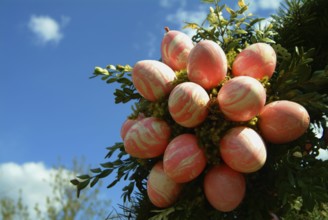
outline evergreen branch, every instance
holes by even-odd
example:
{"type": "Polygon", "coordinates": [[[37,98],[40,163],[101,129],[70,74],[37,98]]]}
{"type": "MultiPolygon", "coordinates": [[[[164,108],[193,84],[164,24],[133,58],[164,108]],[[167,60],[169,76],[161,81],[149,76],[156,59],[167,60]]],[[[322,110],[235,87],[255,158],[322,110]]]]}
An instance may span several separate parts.
{"type": "Polygon", "coordinates": [[[94,75],[89,78],[94,78],[100,76],[102,80],[106,81],[106,83],[113,84],[111,83],[116,83],[120,84],[120,88],[115,90],[114,94],[115,98],[115,102],[116,104],[121,103],[126,103],[132,100],[138,100],[142,97],[141,96],[136,90],[131,80],[131,75],[132,67],[128,65],[123,66],[121,65],[109,65],[104,69],[100,67],[95,67],[93,74],[94,75]]]}

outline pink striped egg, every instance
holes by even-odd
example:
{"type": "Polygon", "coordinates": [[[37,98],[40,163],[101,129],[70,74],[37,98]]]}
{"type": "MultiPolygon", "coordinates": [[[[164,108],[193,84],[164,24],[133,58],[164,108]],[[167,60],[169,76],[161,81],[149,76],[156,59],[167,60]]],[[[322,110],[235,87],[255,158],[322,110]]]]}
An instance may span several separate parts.
{"type": "Polygon", "coordinates": [[[237,55],[233,63],[232,68],[232,74],[235,76],[250,76],[254,78],[261,79],[266,75],[269,79],[273,75],[276,65],[276,54],[273,48],[269,44],[263,43],[254,43],[246,48],[237,55]]]}
{"type": "Polygon", "coordinates": [[[163,167],[163,162],[159,160],[151,170],[148,178],[147,185],[147,193],[149,198],[153,205],[158,206],[156,207],[163,208],[168,207],[174,203],[175,203],[178,198],[179,195],[183,185],[175,182],[165,174],[163,167]]]}
{"type": "Polygon", "coordinates": [[[170,134],[171,134],[171,130],[168,124],[163,120],[153,117],[149,117],[141,120],[134,124],[128,131],[125,137],[124,141],[125,151],[132,156],[138,158],[151,158],[159,156],[163,154],[169,142],[170,134]]]}
{"type": "Polygon", "coordinates": [[[165,173],[173,180],[178,183],[188,182],[196,178],[204,169],[206,165],[207,160],[205,155],[202,149],[198,146],[198,141],[195,135],[191,134],[183,134],[176,137],[170,142],[165,151],[163,159],[164,169],[165,173]]]}
{"type": "Polygon", "coordinates": [[[259,120],[258,124],[262,137],[267,141],[278,144],[287,143],[295,140],[304,134],[307,130],[309,126],[310,122],[310,117],[306,109],[301,105],[295,102],[284,100],[279,101],[275,101],[270,103],[265,106],[259,116],[259,120]]]}
{"type": "Polygon", "coordinates": [[[138,121],[144,118],[145,118],[144,114],[140,113],[136,119],[126,119],[122,125],[120,132],[120,135],[122,139],[123,141],[124,139],[126,135],[126,134],[131,127],[138,121]]]}
{"type": "Polygon", "coordinates": [[[138,62],[137,62],[133,68],[132,75],[132,81],[135,87],[140,94],[146,99],[150,101],[155,101],[169,94],[173,87],[172,83],[176,78],[175,72],[171,68],[165,64],[161,62],[154,60],[143,60],[138,62]]]}
{"type": "Polygon", "coordinates": [[[187,59],[191,49],[194,47],[193,43],[190,37],[185,34],[182,32],[173,30],[169,30],[164,36],[162,40],[161,47],[161,49],[162,61],[169,66],[174,70],[181,70],[186,69],[187,63],[187,59]]]}
{"type": "Polygon", "coordinates": [[[196,126],[203,122],[208,114],[208,110],[207,105],[209,101],[209,96],[205,90],[199,85],[195,83],[191,82],[185,82],[176,86],[172,91],[169,97],[168,104],[169,111],[173,119],[179,124],[185,127],[191,128],[196,126]]]}
{"type": "Polygon", "coordinates": [[[221,157],[228,166],[237,171],[245,173],[249,173],[254,172],[260,169],[265,164],[267,156],[265,144],[260,135],[254,130],[248,127],[240,126],[229,129],[223,137],[220,142],[220,149],[221,157]]]}
{"type": "Polygon", "coordinates": [[[223,85],[218,94],[217,98],[219,106],[224,115],[229,119],[233,121],[247,121],[251,119],[255,116],[260,113],[265,104],[266,98],[266,92],[264,88],[260,82],[253,78],[248,76],[238,76],[240,77],[235,77],[230,80],[223,85]]]}
{"type": "Polygon", "coordinates": [[[245,195],[246,187],[246,182],[244,176],[240,173],[236,171],[225,165],[217,165],[212,167],[205,176],[204,181],[204,192],[207,199],[210,204],[216,209],[222,212],[229,212],[237,208],[242,201],[245,195]]]}
{"type": "Polygon", "coordinates": [[[196,45],[191,51],[188,58],[187,68],[188,76],[189,80],[196,83],[200,85],[206,89],[210,89],[219,85],[225,78],[227,71],[227,59],[225,54],[221,47],[216,43],[210,40],[203,40],[196,45]]]}

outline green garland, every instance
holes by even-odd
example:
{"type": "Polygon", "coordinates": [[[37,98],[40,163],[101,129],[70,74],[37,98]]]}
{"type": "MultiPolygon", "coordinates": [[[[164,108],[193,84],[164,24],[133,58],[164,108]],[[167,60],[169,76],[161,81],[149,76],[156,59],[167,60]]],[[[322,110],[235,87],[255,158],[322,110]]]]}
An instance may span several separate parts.
{"type": "MultiPolygon", "coordinates": [[[[192,28],[196,30],[196,34],[192,39],[196,42],[207,39],[217,42],[227,54],[229,66],[227,80],[230,76],[230,67],[236,55],[249,44],[263,42],[271,44],[277,55],[277,67],[274,75],[270,80],[264,79],[262,83],[267,91],[267,102],[278,100],[291,100],[304,106],[309,112],[312,125],[302,137],[288,144],[267,144],[268,156],[265,166],[257,172],[245,175],[247,183],[246,195],[241,205],[232,212],[223,213],[212,208],[205,198],[202,187],[202,182],[205,171],[197,178],[187,184],[177,202],[171,207],[164,209],[159,209],[152,205],[147,197],[146,186],[147,177],[154,164],[162,158],[144,159],[138,159],[131,157],[125,152],[123,143],[117,143],[107,149],[108,162],[101,164],[99,168],[91,169],[91,174],[78,176],[70,182],[76,186],[78,194],[89,185],[93,187],[99,179],[107,177],[112,173],[116,175],[114,181],[109,184],[108,188],[112,187],[121,180],[125,180],[128,184],[122,190],[123,202],[129,204],[122,207],[123,213],[119,216],[129,219],[270,219],[270,213],[274,213],[286,219],[293,219],[296,215],[300,217],[314,210],[320,211],[322,216],[327,215],[328,191],[328,161],[316,160],[319,149],[326,149],[327,145],[323,138],[316,137],[313,126],[326,127],[325,117],[328,112],[328,95],[321,92],[328,86],[328,69],[312,71],[311,65],[315,58],[313,49],[304,50],[295,46],[293,51],[275,43],[276,32],[271,24],[259,30],[254,27],[261,19],[246,13],[248,7],[242,0],[238,1],[239,9],[235,11],[225,5],[220,6],[218,0],[208,0],[203,2],[212,4],[207,17],[203,24],[208,24],[208,28],[194,23],[187,23],[186,28],[192,28]],[[224,9],[229,15],[229,20],[223,17],[224,9]]],[[[96,67],[92,77],[99,77],[106,82],[119,84],[120,88],[114,92],[115,103],[125,103],[134,101],[130,118],[136,118],[139,113],[143,113],[147,117],[152,116],[164,119],[172,129],[172,138],[183,133],[194,133],[198,137],[201,146],[205,151],[210,165],[220,163],[216,146],[224,131],[233,126],[241,124],[257,129],[257,118],[241,123],[226,121],[215,103],[209,106],[210,113],[206,121],[195,129],[185,128],[174,122],[168,111],[167,98],[154,102],[148,101],[141,97],[134,87],[131,78],[132,67],[128,65],[109,65],[105,68],[96,67]]],[[[186,70],[176,72],[177,77],[176,84],[187,81],[186,70]]],[[[221,86],[219,86],[208,92],[213,101],[221,86]]]]}

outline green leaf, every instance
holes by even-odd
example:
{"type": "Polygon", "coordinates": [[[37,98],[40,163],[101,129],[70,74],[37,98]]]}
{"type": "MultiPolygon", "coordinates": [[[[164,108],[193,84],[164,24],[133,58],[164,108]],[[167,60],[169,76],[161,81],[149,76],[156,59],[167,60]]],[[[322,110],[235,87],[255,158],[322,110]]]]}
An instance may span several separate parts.
{"type": "Polygon", "coordinates": [[[238,6],[241,8],[245,7],[246,5],[244,1],[245,0],[238,0],[238,6]]]}
{"type": "Polygon", "coordinates": [[[113,83],[117,81],[117,79],[115,78],[111,78],[107,80],[106,83],[109,83],[107,84],[112,83],[113,83]]]}
{"type": "Polygon", "coordinates": [[[251,27],[255,25],[257,23],[266,19],[262,18],[254,18],[256,19],[252,19],[249,24],[249,27],[251,27]]]}
{"type": "Polygon", "coordinates": [[[231,7],[226,6],[225,8],[227,12],[231,15],[235,15],[236,14],[235,11],[230,8],[231,7]]]}
{"type": "Polygon", "coordinates": [[[90,179],[85,180],[87,181],[80,182],[77,186],[77,197],[79,197],[80,193],[81,189],[82,190],[89,184],[90,180],[90,179]]]}
{"type": "Polygon", "coordinates": [[[112,173],[113,169],[106,169],[102,171],[98,176],[99,178],[103,178],[107,176],[112,173]]]}
{"type": "Polygon", "coordinates": [[[101,77],[101,80],[106,80],[111,76],[108,75],[104,75],[106,76],[101,77]]]}
{"type": "Polygon", "coordinates": [[[74,185],[78,185],[80,183],[77,179],[73,179],[69,181],[74,185]]]}
{"type": "Polygon", "coordinates": [[[287,174],[288,174],[288,179],[290,183],[292,186],[296,186],[295,178],[294,177],[292,173],[292,172],[289,171],[287,174]]]}
{"type": "Polygon", "coordinates": [[[109,73],[107,69],[104,69],[100,67],[95,67],[94,71],[94,75],[109,75],[109,73]]]}
{"type": "Polygon", "coordinates": [[[93,187],[96,183],[97,185],[97,181],[98,182],[100,178],[99,177],[95,177],[90,184],[90,187],[93,187]]]}
{"type": "Polygon", "coordinates": [[[187,23],[184,27],[183,25],[183,29],[191,28],[192,29],[199,29],[199,25],[196,23],[187,23]]]}
{"type": "Polygon", "coordinates": [[[102,170],[99,168],[93,168],[95,169],[90,169],[91,172],[96,173],[100,173],[102,170]]]}
{"type": "Polygon", "coordinates": [[[114,164],[111,162],[107,162],[105,163],[101,163],[100,165],[104,168],[113,168],[114,164]]]}
{"type": "Polygon", "coordinates": [[[202,0],[203,3],[211,3],[209,4],[215,3],[215,0],[202,0]]]}
{"type": "Polygon", "coordinates": [[[128,88],[124,88],[123,91],[124,92],[129,95],[132,95],[134,92],[134,90],[128,88]]]}
{"type": "Polygon", "coordinates": [[[82,179],[82,180],[86,179],[90,179],[91,177],[89,175],[85,174],[86,175],[81,175],[77,176],[78,179],[82,179]]]}
{"type": "Polygon", "coordinates": [[[107,186],[107,188],[110,188],[116,185],[116,183],[120,182],[118,181],[120,180],[116,179],[114,181],[107,186]]]}
{"type": "Polygon", "coordinates": [[[122,84],[125,85],[132,85],[132,81],[127,78],[124,77],[122,78],[117,79],[117,82],[122,84]]]}
{"type": "Polygon", "coordinates": [[[248,34],[248,32],[242,29],[239,29],[234,31],[236,34],[248,34]]]}
{"type": "Polygon", "coordinates": [[[267,43],[273,43],[274,45],[275,41],[269,38],[262,38],[260,41],[267,43]]]}
{"type": "Polygon", "coordinates": [[[215,25],[219,24],[219,19],[217,15],[218,14],[213,13],[210,13],[207,17],[207,19],[209,22],[211,26],[215,26],[215,25]]]}
{"type": "Polygon", "coordinates": [[[83,189],[89,184],[90,180],[90,179],[87,180],[79,183],[78,188],[78,189],[82,190],[83,189]]]}

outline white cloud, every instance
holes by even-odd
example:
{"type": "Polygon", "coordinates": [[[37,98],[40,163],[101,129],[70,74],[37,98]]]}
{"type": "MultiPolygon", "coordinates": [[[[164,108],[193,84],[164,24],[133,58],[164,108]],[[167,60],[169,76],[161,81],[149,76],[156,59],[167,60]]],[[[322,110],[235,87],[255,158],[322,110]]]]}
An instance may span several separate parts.
{"type": "MultiPolygon", "coordinates": [[[[47,169],[43,163],[38,163],[30,162],[20,165],[13,163],[8,163],[0,164],[0,198],[11,198],[14,202],[20,197],[19,193],[21,190],[21,197],[24,205],[28,206],[29,213],[32,213],[32,218],[35,214],[34,208],[37,203],[39,208],[42,213],[46,212],[46,197],[53,198],[60,195],[54,195],[52,184],[54,181],[55,176],[58,170],[54,169],[47,169]]],[[[61,173],[68,178],[73,176],[73,174],[66,170],[61,173]]],[[[59,203],[54,200],[51,200],[55,203],[53,205],[58,208],[60,207],[59,203]]],[[[67,180],[67,187],[74,187],[68,182],[67,180]]]]}
{"type": "Polygon", "coordinates": [[[278,9],[280,5],[280,3],[284,0],[246,0],[245,3],[249,5],[249,7],[248,11],[252,13],[256,13],[259,10],[270,10],[274,11],[278,9]]]}
{"type": "MultiPolygon", "coordinates": [[[[201,6],[197,9],[199,10],[185,10],[184,8],[180,8],[173,14],[171,14],[167,15],[166,20],[171,23],[177,25],[179,29],[182,29],[183,26],[185,26],[186,22],[195,23],[201,25],[202,23],[206,18],[208,12],[208,8],[203,6],[201,6]]],[[[194,30],[188,29],[181,30],[190,36],[191,36],[195,33],[194,30]]]]}
{"type": "Polygon", "coordinates": [[[63,27],[67,26],[70,20],[70,18],[66,16],[62,16],[61,18],[61,22],[59,22],[52,18],[48,16],[40,16],[32,15],[28,23],[28,27],[34,34],[37,39],[37,42],[42,44],[51,43],[58,43],[62,40],[64,36],[62,30],[63,27]]]}
{"type": "Polygon", "coordinates": [[[186,0],[160,0],[159,2],[160,6],[166,8],[170,8],[177,5],[178,4],[180,4],[180,7],[185,7],[185,6],[187,2],[186,0]]]}
{"type": "Polygon", "coordinates": [[[259,22],[254,25],[255,29],[262,29],[267,26],[272,22],[272,18],[271,17],[267,17],[269,18],[266,18],[263,20],[259,22]]]}
{"type": "Polygon", "coordinates": [[[265,9],[274,10],[278,9],[280,5],[280,2],[282,2],[282,0],[260,0],[259,2],[259,6],[261,9],[265,9]]]}

